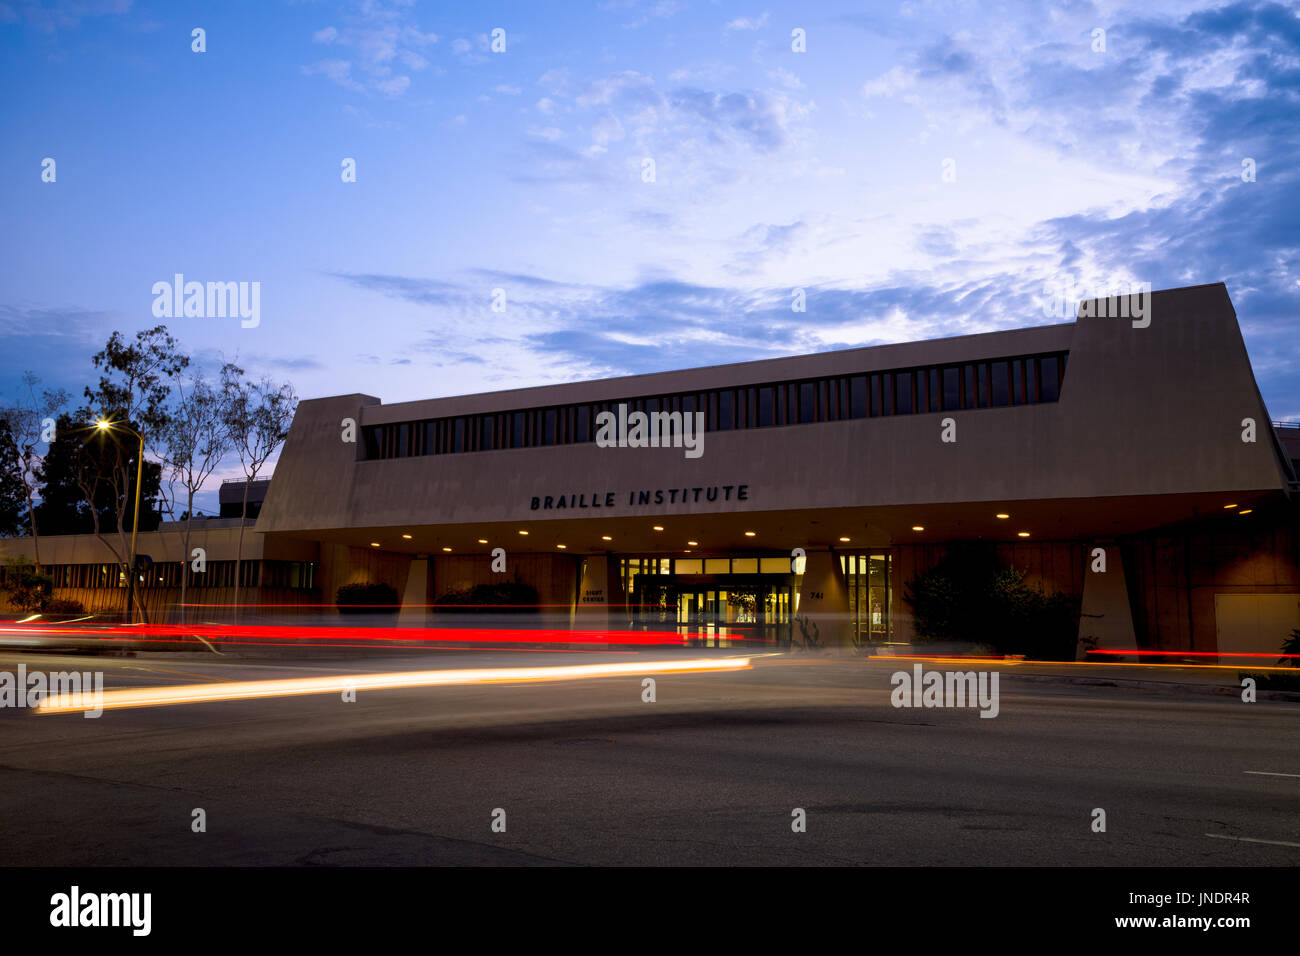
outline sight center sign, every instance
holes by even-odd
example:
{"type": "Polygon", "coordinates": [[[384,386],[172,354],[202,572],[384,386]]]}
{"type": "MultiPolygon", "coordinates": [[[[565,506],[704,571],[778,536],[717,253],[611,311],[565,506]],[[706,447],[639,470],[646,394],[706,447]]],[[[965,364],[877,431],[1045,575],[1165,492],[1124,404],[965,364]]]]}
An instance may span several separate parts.
{"type": "Polygon", "coordinates": [[[625,504],[630,507],[645,506],[688,506],[700,503],[711,503],[749,500],[749,484],[733,484],[676,488],[642,489],[625,492],[605,491],[570,493],[555,495],[531,496],[530,510],[575,510],[612,508],[625,504]]]}

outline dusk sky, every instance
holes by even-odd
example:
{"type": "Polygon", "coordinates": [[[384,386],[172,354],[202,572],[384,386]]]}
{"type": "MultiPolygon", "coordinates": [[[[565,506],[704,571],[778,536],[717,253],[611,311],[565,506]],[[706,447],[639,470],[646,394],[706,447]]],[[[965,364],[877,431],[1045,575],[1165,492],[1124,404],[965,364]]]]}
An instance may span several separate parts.
{"type": "Polygon", "coordinates": [[[303,398],[363,391],[390,402],[1045,324],[1044,289],[1072,282],[1084,294],[1138,281],[1159,288],[1226,281],[1273,418],[1300,419],[1296,306],[1300,293],[1300,23],[1294,7],[1271,3],[720,3],[665,0],[570,3],[259,2],[185,3],[142,0],[0,0],[3,118],[0,397],[11,398],[24,368],[79,394],[108,333],[154,326],[152,285],[182,272],[188,281],[261,282],[260,325],[216,317],[161,320],[211,370],[225,357],[294,385],[303,398]],[[806,289],[807,312],[791,312],[793,289],[806,289]],[[206,30],[206,53],[191,52],[193,28],[206,30]],[[356,183],[342,182],[341,163],[356,159],[356,183]],[[44,158],[56,160],[56,182],[41,181],[44,158]],[[493,289],[505,290],[506,311],[492,311],[493,289]],[[505,30],[505,51],[490,49],[495,28],[505,30]]]}

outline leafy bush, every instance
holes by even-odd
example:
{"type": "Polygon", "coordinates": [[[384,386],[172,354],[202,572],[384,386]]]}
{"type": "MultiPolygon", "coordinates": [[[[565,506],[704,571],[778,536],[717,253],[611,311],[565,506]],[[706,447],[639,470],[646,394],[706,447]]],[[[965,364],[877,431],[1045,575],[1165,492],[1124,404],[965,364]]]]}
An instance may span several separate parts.
{"type": "Polygon", "coordinates": [[[86,613],[84,606],[76,600],[59,598],[52,598],[45,603],[43,612],[52,615],[78,615],[86,613]]]}
{"type": "Polygon", "coordinates": [[[400,600],[397,591],[387,583],[358,583],[343,585],[337,590],[336,603],[341,614],[389,613],[397,613],[400,609],[400,600]]]}
{"type": "Polygon", "coordinates": [[[1060,592],[1050,594],[1026,584],[1024,572],[1001,564],[992,548],[984,546],[955,546],[943,560],[905,585],[905,599],[913,607],[915,636],[919,642],[946,640],[988,645],[1003,654],[1023,654],[1041,659],[1073,660],[1077,638],[1078,602],[1074,597],[1060,592]]]}
{"type": "Polygon", "coordinates": [[[38,574],[34,565],[28,563],[25,557],[14,557],[6,560],[3,572],[3,590],[10,602],[16,609],[30,613],[41,610],[50,599],[53,589],[53,579],[50,575],[38,574]]]}
{"type": "Polygon", "coordinates": [[[1283,656],[1279,659],[1278,664],[1283,666],[1300,667],[1300,627],[1292,630],[1289,636],[1283,641],[1282,648],[1283,656]]]}
{"type": "Polygon", "coordinates": [[[469,613],[528,613],[538,610],[539,595],[535,588],[516,579],[492,584],[481,584],[471,588],[451,591],[438,598],[434,603],[437,608],[469,613]]]}

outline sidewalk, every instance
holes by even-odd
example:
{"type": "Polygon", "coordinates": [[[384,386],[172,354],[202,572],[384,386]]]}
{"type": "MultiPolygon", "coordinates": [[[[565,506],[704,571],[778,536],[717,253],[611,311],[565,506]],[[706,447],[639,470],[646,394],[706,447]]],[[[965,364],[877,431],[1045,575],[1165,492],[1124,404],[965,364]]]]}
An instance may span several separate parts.
{"type": "Polygon", "coordinates": [[[1257,679],[1257,699],[1300,702],[1300,668],[1287,668],[1295,674],[1297,691],[1268,689],[1260,678],[1284,673],[1277,670],[1261,670],[1259,665],[1166,665],[1076,662],[1039,662],[977,657],[955,657],[916,655],[874,656],[867,659],[868,665],[898,670],[920,663],[927,669],[997,670],[1004,680],[1102,687],[1112,686],[1174,693],[1240,697],[1243,689],[1241,675],[1250,675],[1257,679]]]}

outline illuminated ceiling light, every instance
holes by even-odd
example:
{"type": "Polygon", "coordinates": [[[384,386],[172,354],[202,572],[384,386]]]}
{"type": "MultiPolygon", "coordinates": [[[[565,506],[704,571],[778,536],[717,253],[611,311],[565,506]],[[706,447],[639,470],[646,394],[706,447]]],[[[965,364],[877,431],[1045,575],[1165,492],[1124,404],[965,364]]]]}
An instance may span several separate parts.
{"type": "Polygon", "coordinates": [[[441,549],[445,552],[451,552],[453,548],[449,547],[444,547],[441,549]]]}
{"type": "Polygon", "coordinates": [[[406,540],[410,540],[412,539],[412,535],[408,533],[404,533],[403,535],[402,533],[402,538],[406,540]]]}
{"type": "Polygon", "coordinates": [[[370,545],[372,547],[380,547],[380,543],[378,542],[371,542],[370,545]]]}
{"type": "Polygon", "coordinates": [[[559,549],[566,549],[567,545],[560,543],[555,546],[559,549]]]}
{"type": "Polygon", "coordinates": [[[748,537],[752,537],[756,536],[756,532],[752,531],[746,531],[745,530],[744,535],[748,537]]]}
{"type": "Polygon", "coordinates": [[[916,525],[911,527],[914,532],[922,532],[925,530],[924,526],[916,525]]]}
{"type": "Polygon", "coordinates": [[[519,529],[518,534],[524,536],[526,536],[530,533],[526,530],[520,530],[519,529]]]}
{"type": "Polygon", "coordinates": [[[489,540],[485,539],[477,539],[478,543],[481,544],[487,544],[489,540]]]}
{"type": "Polygon", "coordinates": [[[850,542],[850,538],[845,536],[841,536],[838,540],[841,542],[846,542],[844,543],[850,542]]]}
{"type": "Polygon", "coordinates": [[[1030,532],[1026,531],[1022,531],[1018,532],[1018,537],[1026,538],[1030,536],[1030,532]]]}
{"type": "Polygon", "coordinates": [[[693,547],[698,546],[698,541],[697,541],[692,540],[687,542],[688,544],[689,545],[693,547]]]}
{"type": "Polygon", "coordinates": [[[605,535],[601,537],[603,541],[611,541],[613,540],[611,536],[605,535]]]}
{"type": "Polygon", "coordinates": [[[663,526],[653,526],[653,530],[657,532],[661,532],[664,530],[663,526]]]}
{"type": "Polygon", "coordinates": [[[1236,508],[1239,506],[1235,503],[1232,503],[1222,506],[1226,509],[1231,509],[1236,508]]]}
{"type": "Polygon", "coordinates": [[[1240,516],[1252,513],[1254,509],[1243,509],[1238,512],[1240,516]]]}
{"type": "Polygon", "coordinates": [[[1010,515],[1005,513],[999,513],[994,516],[998,519],[1003,520],[1009,519],[1010,515]]]}

